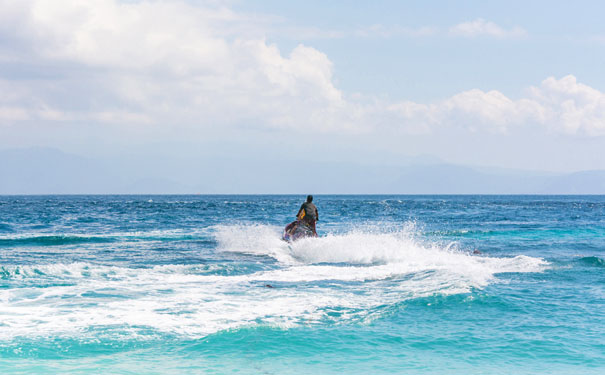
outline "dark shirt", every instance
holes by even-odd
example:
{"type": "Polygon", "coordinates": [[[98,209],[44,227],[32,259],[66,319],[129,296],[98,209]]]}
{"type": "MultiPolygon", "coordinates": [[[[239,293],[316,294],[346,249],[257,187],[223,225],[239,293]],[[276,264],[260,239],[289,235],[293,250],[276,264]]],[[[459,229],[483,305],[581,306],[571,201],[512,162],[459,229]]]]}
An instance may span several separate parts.
{"type": "Polygon", "coordinates": [[[299,215],[302,210],[306,211],[305,212],[305,219],[316,221],[318,220],[318,211],[316,207],[313,203],[306,202],[301,205],[299,212],[299,215]]]}

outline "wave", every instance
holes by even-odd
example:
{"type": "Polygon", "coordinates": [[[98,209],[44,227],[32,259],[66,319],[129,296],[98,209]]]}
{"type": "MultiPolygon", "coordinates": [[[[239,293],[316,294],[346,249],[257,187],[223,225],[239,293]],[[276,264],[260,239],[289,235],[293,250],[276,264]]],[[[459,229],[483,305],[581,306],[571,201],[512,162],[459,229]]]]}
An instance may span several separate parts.
{"type": "Polygon", "coordinates": [[[588,266],[601,267],[605,267],[605,260],[601,258],[594,256],[589,256],[587,257],[582,257],[577,260],[579,262],[584,265],[588,266]]]}
{"type": "Polygon", "coordinates": [[[390,227],[386,230],[378,226],[364,226],[342,234],[330,234],[322,237],[302,239],[291,244],[281,241],[281,228],[262,225],[241,225],[215,226],[214,233],[220,251],[238,252],[247,254],[271,257],[282,263],[291,265],[333,263],[353,265],[405,264],[421,270],[442,268],[461,269],[480,265],[491,273],[508,272],[527,272],[532,272],[538,266],[548,264],[541,259],[522,256],[511,258],[477,257],[458,248],[456,242],[431,242],[421,238],[415,224],[411,221],[396,229],[390,227]],[[517,260],[518,266],[510,260],[517,260]]]}
{"type": "Polygon", "coordinates": [[[111,280],[126,280],[130,278],[137,278],[142,276],[160,278],[167,275],[216,275],[227,276],[241,274],[247,271],[254,272],[255,270],[248,267],[236,266],[229,264],[205,264],[183,265],[160,265],[149,268],[134,268],[114,266],[98,265],[85,262],[28,265],[8,265],[0,266],[0,279],[12,281],[37,281],[51,279],[68,281],[77,279],[98,281],[111,280]]]}
{"type": "Polygon", "coordinates": [[[84,236],[72,235],[42,235],[38,236],[15,238],[0,238],[0,247],[24,246],[28,245],[41,246],[53,246],[87,243],[104,243],[115,242],[115,239],[107,237],[84,236]]]}
{"type": "Polygon", "coordinates": [[[459,249],[452,243],[431,243],[417,238],[414,226],[408,225],[395,231],[382,232],[365,228],[319,238],[305,239],[290,245],[280,240],[280,228],[263,225],[244,226],[231,225],[212,227],[219,251],[237,252],[274,259],[270,262],[248,262],[264,266],[249,268],[241,272],[224,268],[239,266],[232,264],[164,265],[147,268],[132,268],[81,263],[34,265],[4,265],[0,270],[4,284],[32,286],[37,280],[67,281],[40,288],[23,287],[0,288],[0,313],[3,317],[3,328],[0,332],[0,341],[20,336],[31,337],[42,335],[80,335],[100,327],[120,327],[124,330],[137,333],[136,329],[197,338],[223,330],[262,325],[285,327],[303,324],[322,324],[327,322],[366,321],[379,316],[378,310],[409,300],[437,295],[445,296],[469,292],[497,280],[497,275],[507,272],[540,272],[549,266],[543,259],[524,256],[501,258],[471,255],[459,249]]]}
{"type": "MultiPolygon", "coordinates": [[[[605,234],[605,230],[600,228],[586,228],[564,229],[545,229],[541,228],[539,229],[533,228],[529,229],[525,228],[516,228],[512,229],[483,229],[471,230],[463,229],[457,230],[429,232],[428,235],[435,235],[452,237],[481,238],[509,237],[539,240],[544,239],[550,239],[554,237],[561,238],[575,238],[573,239],[601,237],[605,234]]],[[[508,221],[500,224],[523,224],[528,225],[524,222],[512,222],[508,221]]]]}
{"type": "Polygon", "coordinates": [[[3,223],[0,222],[0,232],[9,232],[7,233],[13,232],[13,228],[9,224],[3,223]]]}
{"type": "Polygon", "coordinates": [[[0,236],[0,247],[37,246],[55,246],[90,243],[107,243],[131,241],[185,241],[189,240],[194,241],[200,241],[214,244],[214,241],[209,241],[208,232],[206,229],[188,231],[180,230],[159,230],[136,232],[121,232],[90,235],[72,234],[64,234],[58,235],[54,234],[28,233],[0,236]]]}

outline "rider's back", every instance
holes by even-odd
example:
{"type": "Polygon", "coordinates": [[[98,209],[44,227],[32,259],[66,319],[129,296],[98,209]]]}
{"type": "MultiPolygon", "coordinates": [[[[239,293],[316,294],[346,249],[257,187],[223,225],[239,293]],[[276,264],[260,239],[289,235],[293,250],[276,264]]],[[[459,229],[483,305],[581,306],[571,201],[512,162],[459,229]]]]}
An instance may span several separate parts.
{"type": "Polygon", "coordinates": [[[313,221],[317,220],[317,209],[315,205],[310,202],[306,202],[301,205],[301,210],[304,210],[305,215],[304,215],[307,220],[312,219],[313,221]]]}

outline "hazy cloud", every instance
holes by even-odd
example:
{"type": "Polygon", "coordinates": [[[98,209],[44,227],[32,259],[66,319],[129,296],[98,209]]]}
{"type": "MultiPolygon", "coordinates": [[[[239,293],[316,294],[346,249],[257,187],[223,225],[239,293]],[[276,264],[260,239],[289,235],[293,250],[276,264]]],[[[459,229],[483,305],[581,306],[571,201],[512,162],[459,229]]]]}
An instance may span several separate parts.
{"type": "Polygon", "coordinates": [[[343,30],[329,29],[323,29],[315,27],[292,27],[276,28],[271,33],[278,34],[285,32],[299,39],[331,39],[354,38],[412,38],[433,36],[439,34],[439,29],[432,26],[424,26],[415,28],[396,25],[391,25],[376,24],[368,26],[361,27],[354,29],[343,30]]]}
{"type": "Polygon", "coordinates": [[[415,28],[398,26],[387,26],[379,24],[376,24],[371,26],[359,29],[353,32],[353,35],[360,37],[381,37],[386,38],[402,36],[405,37],[421,37],[434,35],[438,33],[438,28],[427,26],[415,28]]]}
{"type": "Polygon", "coordinates": [[[0,106],[0,124],[5,123],[28,120],[29,116],[26,110],[22,108],[16,107],[0,106]]]}
{"type": "Polygon", "coordinates": [[[450,28],[449,33],[454,36],[472,37],[483,36],[487,36],[499,38],[508,38],[521,37],[526,35],[526,31],[522,28],[518,26],[515,26],[509,29],[506,29],[492,22],[479,18],[475,20],[458,24],[450,28]]]}

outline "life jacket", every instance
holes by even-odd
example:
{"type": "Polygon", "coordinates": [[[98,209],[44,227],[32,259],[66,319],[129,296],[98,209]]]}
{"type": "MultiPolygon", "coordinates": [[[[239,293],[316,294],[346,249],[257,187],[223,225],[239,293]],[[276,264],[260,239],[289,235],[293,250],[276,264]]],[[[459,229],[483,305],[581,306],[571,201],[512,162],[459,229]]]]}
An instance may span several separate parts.
{"type": "Polygon", "coordinates": [[[303,220],[306,216],[306,220],[311,221],[315,221],[317,218],[315,205],[312,203],[305,202],[302,206],[303,209],[300,212],[298,219],[303,220]]]}

